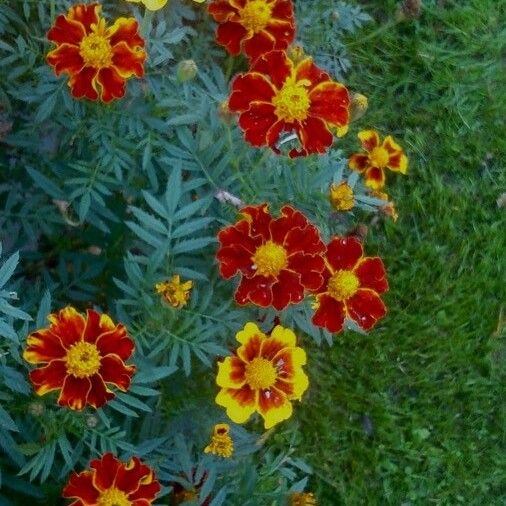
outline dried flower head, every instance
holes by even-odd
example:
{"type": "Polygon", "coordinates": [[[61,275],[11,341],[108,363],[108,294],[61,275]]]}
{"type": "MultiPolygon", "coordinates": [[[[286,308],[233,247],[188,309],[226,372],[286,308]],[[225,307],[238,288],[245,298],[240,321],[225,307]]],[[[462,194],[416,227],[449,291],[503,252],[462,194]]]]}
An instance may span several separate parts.
{"type": "Polygon", "coordinates": [[[166,302],[170,304],[174,308],[178,309],[186,305],[190,295],[193,284],[192,280],[182,283],[179,275],[174,275],[171,279],[163,282],[157,283],[155,287],[156,292],[162,296],[166,302]]]}

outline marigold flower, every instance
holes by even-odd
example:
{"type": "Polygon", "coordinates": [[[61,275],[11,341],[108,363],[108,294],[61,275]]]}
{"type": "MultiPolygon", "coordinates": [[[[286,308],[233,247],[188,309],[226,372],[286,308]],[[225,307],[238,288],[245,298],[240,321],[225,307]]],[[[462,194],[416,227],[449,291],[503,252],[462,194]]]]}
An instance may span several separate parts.
{"type": "Polygon", "coordinates": [[[230,435],[230,426],[224,423],[220,423],[215,425],[212,438],[210,443],[204,450],[205,453],[211,453],[220,457],[225,458],[230,458],[233,454],[234,448],[234,444],[232,439],[230,435]]]}
{"type": "Polygon", "coordinates": [[[354,193],[352,187],[345,181],[343,181],[338,185],[334,183],[330,186],[329,195],[329,199],[333,208],[338,211],[348,211],[352,209],[355,205],[354,197],[354,193]]]}
{"type": "Polygon", "coordinates": [[[173,307],[177,309],[184,307],[189,299],[193,284],[192,280],[181,283],[180,275],[174,275],[171,279],[157,284],[155,285],[155,289],[158,294],[162,295],[165,300],[173,307]]]}
{"type": "Polygon", "coordinates": [[[216,403],[226,408],[228,417],[236,423],[245,423],[255,411],[263,417],[265,429],[269,429],[278,423],[289,418],[292,414],[292,400],[300,400],[309,385],[308,379],[302,368],[306,363],[306,352],[301,348],[296,346],[296,337],[292,330],[277,325],[268,337],[255,324],[250,322],[236,334],[236,339],[241,345],[233,356],[227,357],[220,364],[216,382],[221,389],[216,398],[216,403]]]}
{"type": "Polygon", "coordinates": [[[392,218],[395,223],[398,218],[398,214],[395,207],[395,203],[389,200],[389,195],[383,191],[372,190],[370,193],[371,196],[379,199],[385,201],[385,205],[380,209],[384,214],[392,218]]]}
{"type": "Polygon", "coordinates": [[[168,0],[127,0],[128,2],[135,3],[142,3],[146,8],[147,9],[151,11],[156,11],[161,9],[167,4],[168,0]]]}
{"type": "Polygon", "coordinates": [[[358,93],[353,93],[351,97],[350,114],[352,122],[361,118],[366,112],[368,108],[368,99],[365,95],[358,93]]]}
{"type": "Polygon", "coordinates": [[[347,89],[343,84],[332,81],[329,75],[317,67],[310,58],[306,58],[295,65],[284,51],[272,51],[256,59],[249,71],[236,77],[232,84],[232,91],[229,102],[230,110],[240,113],[239,124],[244,131],[246,140],[253,146],[270,146],[276,153],[280,152],[277,144],[283,132],[294,132],[301,143],[301,149],[294,148],[290,152],[291,157],[326,152],[333,143],[332,131],[349,123],[349,111],[350,97],[347,89]]]}
{"type": "Polygon", "coordinates": [[[316,311],[312,320],[315,325],[326,329],[331,332],[336,333],[342,330],[345,317],[352,319],[364,330],[370,330],[386,313],[386,308],[379,295],[389,289],[383,262],[379,257],[364,257],[362,245],[355,237],[336,237],[327,245],[325,280],[321,288],[317,291],[315,307],[316,311]]]}
{"type": "Polygon", "coordinates": [[[100,506],[148,506],[152,505],[161,489],[160,483],[158,482],[152,469],[141,462],[140,458],[134,457],[128,462],[124,463],[114,457],[112,453],[105,453],[101,459],[91,460],[90,469],[79,473],[73,473],[63,491],[63,497],[75,499],[70,506],[89,506],[93,505],[100,506]]]}
{"type": "Polygon", "coordinates": [[[31,364],[47,364],[30,372],[30,378],[38,395],[42,396],[52,391],[59,390],[58,404],[76,410],[81,410],[87,405],[97,408],[114,398],[114,394],[107,385],[114,385],[122,391],[128,390],[136,366],[124,364],[134,351],[134,343],[127,334],[125,327],[121,324],[114,324],[108,315],[100,314],[93,310],[88,310],[85,317],[70,306],[48,316],[50,324],[49,328],[39,329],[27,337],[27,347],[23,354],[24,359],[31,364]]]}
{"type": "Polygon", "coordinates": [[[220,264],[220,274],[227,280],[239,273],[243,276],[235,294],[236,303],[243,305],[249,302],[262,307],[272,306],[280,311],[292,303],[299,303],[304,298],[304,289],[315,290],[321,286],[323,280],[322,273],[325,267],[321,255],[325,249],[317,228],[307,220],[303,214],[289,206],[282,207],[280,218],[273,219],[269,212],[267,204],[246,207],[241,210],[243,218],[234,225],[222,229],[218,235],[220,246],[216,256],[220,264]]]}
{"type": "Polygon", "coordinates": [[[219,24],[216,34],[216,42],[225,47],[230,54],[237,55],[242,51],[253,61],[261,55],[275,49],[286,49],[293,40],[295,33],[295,20],[292,0],[216,0],[211,2],[208,8],[209,12],[219,24]]]}
{"type": "Polygon", "coordinates": [[[364,173],[366,186],[376,190],[381,189],[385,184],[385,170],[386,168],[406,175],[408,167],[408,160],[402,149],[394,140],[391,136],[387,136],[381,144],[378,133],[374,130],[362,130],[358,135],[363,147],[368,153],[353,154],[349,160],[349,167],[353,170],[364,173]]]}
{"type": "Polygon", "coordinates": [[[316,506],[316,501],[312,493],[304,493],[298,492],[291,494],[290,500],[290,506],[316,506]]]}
{"type": "Polygon", "coordinates": [[[68,84],[74,97],[92,100],[101,100],[107,103],[124,96],[126,80],[133,76],[140,77],[144,76],[144,63],[146,56],[144,49],[144,41],[138,32],[138,24],[135,18],[118,18],[111,27],[107,27],[105,19],[100,17],[102,6],[97,3],[87,4],[79,4],[71,7],[66,15],[59,15],[47,35],[48,39],[58,46],[47,55],[47,62],[54,67],[54,72],[58,76],[66,72],[70,77],[68,84]]]}

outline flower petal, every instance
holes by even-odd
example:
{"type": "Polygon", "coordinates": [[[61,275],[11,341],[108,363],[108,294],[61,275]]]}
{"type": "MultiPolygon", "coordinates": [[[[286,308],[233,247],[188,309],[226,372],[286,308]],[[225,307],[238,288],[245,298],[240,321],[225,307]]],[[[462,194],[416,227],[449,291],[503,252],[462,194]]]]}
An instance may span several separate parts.
{"type": "Polygon", "coordinates": [[[23,358],[29,363],[34,364],[49,362],[55,359],[62,359],[66,354],[66,350],[63,345],[60,338],[49,329],[41,329],[29,335],[27,339],[27,347],[23,354],[23,358]]]}
{"type": "Polygon", "coordinates": [[[250,61],[254,61],[260,56],[274,49],[276,45],[276,40],[273,34],[266,30],[262,30],[261,32],[255,33],[252,37],[245,40],[244,45],[243,44],[245,54],[249,57],[250,61]]]}
{"type": "Polygon", "coordinates": [[[72,6],[69,10],[67,18],[70,20],[80,23],[84,28],[87,33],[91,33],[93,24],[97,24],[99,21],[102,8],[101,4],[95,3],[85,5],[87,4],[79,4],[72,6]]]}
{"type": "Polygon", "coordinates": [[[282,87],[287,77],[291,75],[293,67],[293,63],[289,59],[284,51],[275,50],[260,56],[251,67],[250,71],[257,72],[267,75],[276,87],[278,90],[282,87]]]}
{"type": "Polygon", "coordinates": [[[385,184],[386,179],[384,170],[380,168],[376,167],[369,167],[365,173],[365,185],[370,188],[377,190],[383,188],[385,184]]]}
{"type": "Polygon", "coordinates": [[[282,270],[279,274],[277,280],[272,287],[272,305],[279,311],[283,310],[290,304],[295,304],[301,302],[304,297],[304,288],[300,281],[300,274],[286,270],[282,270]]]}
{"type": "Polygon", "coordinates": [[[408,158],[403,152],[391,155],[390,155],[387,167],[393,171],[399,172],[402,174],[406,174],[408,169],[408,158]]]}
{"type": "Polygon", "coordinates": [[[261,390],[259,395],[258,404],[258,411],[264,419],[264,426],[266,430],[271,428],[277,424],[291,417],[293,410],[292,404],[287,398],[285,394],[274,388],[267,390],[261,390]]]}
{"type": "Polygon", "coordinates": [[[249,233],[254,237],[260,237],[265,240],[271,239],[270,230],[270,225],[272,218],[269,212],[267,203],[256,206],[248,206],[241,209],[241,214],[246,218],[249,223],[249,233]]]}
{"type": "Polygon", "coordinates": [[[297,66],[296,69],[296,74],[297,80],[306,80],[310,81],[312,89],[322,82],[329,81],[331,80],[329,74],[325,72],[314,64],[313,59],[310,57],[303,59],[297,66]]]}
{"type": "Polygon", "coordinates": [[[72,75],[68,83],[72,94],[75,98],[86,98],[90,100],[98,100],[98,95],[96,83],[97,69],[90,67],[84,67],[79,73],[72,75]]]}
{"type": "Polygon", "coordinates": [[[101,100],[107,103],[124,96],[125,92],[125,81],[114,67],[109,67],[100,69],[97,76],[97,81],[101,86],[101,100]]]}
{"type": "Polygon", "coordinates": [[[271,332],[271,338],[276,340],[282,343],[284,347],[295,347],[297,340],[296,336],[292,330],[288,328],[283,327],[277,324],[271,332]]]}
{"type": "Polygon", "coordinates": [[[119,470],[123,465],[112,453],[108,452],[102,456],[102,458],[91,461],[90,467],[95,470],[93,477],[94,486],[100,491],[104,491],[112,487],[113,485],[119,470]]]}
{"type": "Polygon", "coordinates": [[[139,35],[139,26],[137,20],[132,17],[127,18],[121,17],[115,20],[115,22],[108,30],[107,32],[111,46],[115,49],[116,45],[122,42],[124,43],[132,49],[144,47],[145,43],[143,38],[139,35]]]}
{"type": "Polygon", "coordinates": [[[91,406],[95,408],[99,408],[115,397],[114,393],[109,390],[105,384],[100,374],[96,374],[88,378],[90,379],[91,386],[86,399],[86,403],[91,406]]]}
{"type": "Polygon", "coordinates": [[[229,0],[218,0],[210,3],[208,7],[208,11],[216,22],[222,23],[231,19],[232,18],[239,19],[238,12],[237,8],[231,4],[229,0]]]}
{"type": "Polygon", "coordinates": [[[112,330],[101,334],[96,341],[96,345],[102,356],[110,354],[114,354],[123,360],[127,360],[133,353],[135,346],[133,341],[127,334],[126,328],[121,324],[119,324],[112,330]]]}
{"type": "Polygon", "coordinates": [[[99,373],[105,383],[111,383],[117,386],[120,390],[125,391],[129,388],[132,376],[137,368],[133,365],[126,365],[116,354],[110,354],[102,357],[99,373]]]}
{"type": "Polygon", "coordinates": [[[334,270],[352,270],[363,255],[363,249],[361,243],[353,237],[334,237],[327,247],[327,259],[334,270]]]}
{"type": "Polygon", "coordinates": [[[335,299],[329,295],[325,294],[319,297],[319,306],[312,319],[313,324],[319,327],[325,328],[332,333],[337,333],[342,331],[345,315],[345,307],[343,303],[335,299]]]}
{"type": "Polygon", "coordinates": [[[40,396],[52,391],[62,389],[67,374],[66,363],[64,360],[52,360],[47,366],[32,370],[29,374],[30,379],[34,386],[35,392],[40,396]]]}
{"type": "Polygon", "coordinates": [[[147,483],[148,478],[144,478],[145,483],[140,486],[135,492],[129,496],[129,500],[133,502],[132,506],[151,506],[153,501],[161,490],[161,486],[159,482],[154,478],[154,474],[152,473],[153,477],[151,482],[147,483]]]}
{"type": "Polygon", "coordinates": [[[374,130],[363,130],[358,133],[358,137],[361,142],[364,149],[369,152],[380,145],[380,141],[378,133],[374,130]]]}
{"type": "MultiPolygon", "coordinates": [[[[223,362],[218,362],[218,373],[216,379],[217,385],[224,388],[230,388],[237,389],[242,387],[245,383],[245,365],[243,361],[237,357],[226,357],[223,362]]],[[[246,350],[252,346],[246,345],[242,347],[246,350]]],[[[243,354],[247,355],[247,350],[243,354]]]]}
{"type": "Polygon", "coordinates": [[[85,37],[86,33],[84,26],[80,23],[69,19],[63,15],[59,15],[56,19],[52,28],[48,31],[47,36],[48,40],[59,45],[64,44],[70,44],[78,47],[81,41],[85,37]]]}
{"type": "Polygon", "coordinates": [[[220,273],[223,278],[228,279],[234,276],[239,270],[243,274],[250,277],[254,275],[252,256],[252,253],[247,250],[240,244],[237,244],[223,248],[220,248],[216,256],[220,264],[220,273]]]}
{"type": "Polygon", "coordinates": [[[92,471],[84,471],[79,473],[73,472],[67,484],[63,490],[62,495],[65,498],[76,498],[80,499],[80,504],[86,506],[93,506],[97,504],[99,495],[99,491],[94,487],[92,479],[92,471]]]}
{"type": "Polygon", "coordinates": [[[360,172],[362,172],[369,167],[370,163],[369,160],[369,156],[366,154],[353,154],[349,159],[348,164],[351,169],[360,172]]]}
{"type": "Polygon", "coordinates": [[[243,305],[247,304],[249,302],[263,307],[267,307],[272,304],[273,298],[272,285],[275,280],[273,278],[269,278],[262,276],[255,276],[251,278],[243,277],[235,293],[235,299],[238,304],[243,305]]]}
{"type": "Polygon", "coordinates": [[[92,386],[89,378],[78,378],[70,374],[66,376],[58,401],[59,406],[66,406],[73,410],[81,410],[85,407],[87,398],[92,386]]]}
{"type": "Polygon", "coordinates": [[[144,62],[146,58],[146,53],[142,50],[135,50],[128,46],[126,42],[122,41],[113,47],[113,59],[112,57],[113,64],[120,76],[125,79],[132,77],[132,76],[143,77],[144,73],[144,62]]]}
{"type": "Polygon", "coordinates": [[[239,125],[244,131],[245,140],[249,142],[252,146],[257,147],[263,146],[267,144],[267,133],[272,126],[277,122],[277,118],[274,112],[275,110],[274,105],[261,102],[254,102],[250,104],[249,109],[241,114],[239,120],[239,125]]]}
{"type": "Polygon", "coordinates": [[[239,331],[236,335],[236,339],[243,345],[237,349],[236,353],[241,360],[246,363],[250,362],[256,357],[260,356],[263,340],[264,342],[266,336],[262,333],[258,327],[250,322],[246,324],[243,330],[239,331]]]}
{"type": "Polygon", "coordinates": [[[256,403],[256,393],[248,385],[244,385],[241,389],[221,389],[216,398],[216,402],[217,404],[226,408],[227,414],[232,421],[239,424],[246,422],[255,411],[256,403]]]}
{"type": "Polygon", "coordinates": [[[85,319],[75,308],[68,306],[61,310],[57,313],[48,315],[48,320],[51,322],[50,331],[59,337],[64,347],[68,348],[81,339],[85,325],[85,319]]]}
{"type": "Polygon", "coordinates": [[[237,22],[227,21],[218,26],[216,33],[216,42],[225,47],[230,54],[235,55],[239,55],[241,51],[241,43],[249,31],[237,22]]]}
{"type": "Polygon", "coordinates": [[[288,269],[292,270],[300,274],[300,282],[307,290],[316,291],[323,285],[323,278],[322,273],[326,267],[323,258],[319,255],[314,255],[304,254],[303,252],[299,252],[289,257],[289,262],[288,269]]]}
{"type": "Polygon", "coordinates": [[[363,288],[369,288],[379,293],[382,293],[388,290],[388,283],[386,276],[385,268],[382,260],[378,257],[364,257],[357,265],[354,270],[355,273],[360,281],[360,286],[363,288]]]}
{"type": "Polygon", "coordinates": [[[349,111],[350,99],[348,91],[346,87],[340,83],[329,81],[325,81],[313,88],[309,95],[311,102],[309,113],[322,119],[333,126],[342,126],[349,124],[349,111]]]}
{"type": "Polygon", "coordinates": [[[255,72],[250,72],[246,74],[241,74],[235,78],[232,84],[232,92],[228,104],[231,111],[242,112],[247,110],[252,102],[264,102],[270,104],[275,93],[275,91],[271,83],[263,74],[255,72]]]}
{"type": "Polygon", "coordinates": [[[355,295],[346,301],[347,310],[350,316],[359,326],[365,330],[369,330],[375,325],[377,321],[385,316],[387,311],[383,302],[379,296],[375,291],[368,289],[359,289],[355,295]]]}
{"type": "Polygon", "coordinates": [[[134,457],[126,464],[119,466],[114,482],[114,487],[120,490],[129,496],[130,501],[131,499],[130,494],[135,493],[144,481],[152,482],[153,478],[152,470],[146,465],[142,463],[138,457],[134,457]]]}
{"type": "Polygon", "coordinates": [[[57,76],[61,75],[63,73],[73,74],[81,71],[84,65],[84,62],[80,54],[78,47],[68,44],[62,44],[48,54],[47,59],[48,64],[54,67],[54,71],[57,76]]]}
{"type": "Polygon", "coordinates": [[[324,121],[320,118],[309,116],[307,119],[301,122],[297,130],[305,154],[310,154],[317,153],[324,154],[333,143],[334,137],[324,121]]]}

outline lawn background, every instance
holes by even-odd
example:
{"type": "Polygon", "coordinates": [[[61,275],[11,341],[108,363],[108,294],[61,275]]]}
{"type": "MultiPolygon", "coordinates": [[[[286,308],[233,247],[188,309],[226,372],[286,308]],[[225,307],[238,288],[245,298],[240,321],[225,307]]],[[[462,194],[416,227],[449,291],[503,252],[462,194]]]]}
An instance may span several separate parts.
{"type": "MultiPolygon", "coordinates": [[[[305,403],[298,407],[299,454],[314,467],[313,487],[321,505],[429,504],[506,505],[505,384],[504,320],[500,316],[505,303],[506,211],[495,202],[506,189],[505,158],[506,77],[503,57],[506,46],[506,2],[499,0],[451,1],[426,1],[420,17],[400,20],[397,1],[357,1],[375,20],[345,40],[353,66],[346,83],[369,97],[370,109],[359,125],[395,135],[410,155],[409,175],[389,177],[388,191],[395,200],[400,217],[396,224],[388,222],[368,227],[367,252],[383,256],[388,268],[391,288],[386,298],[390,315],[368,336],[349,333],[339,336],[331,349],[313,347],[309,352],[312,387],[305,403]]],[[[347,140],[355,145],[358,126],[352,130],[347,140]]],[[[317,0],[315,6],[328,7],[328,1],[317,0]]]]}

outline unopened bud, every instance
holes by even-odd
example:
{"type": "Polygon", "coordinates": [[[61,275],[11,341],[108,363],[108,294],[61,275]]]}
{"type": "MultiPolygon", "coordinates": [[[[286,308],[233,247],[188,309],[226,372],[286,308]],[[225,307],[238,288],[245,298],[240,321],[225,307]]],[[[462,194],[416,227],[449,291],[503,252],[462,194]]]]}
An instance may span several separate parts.
{"type": "Polygon", "coordinates": [[[92,415],[88,415],[86,418],[86,426],[91,429],[96,428],[98,424],[98,420],[96,416],[92,415]]]}
{"type": "Polygon", "coordinates": [[[351,122],[360,119],[364,115],[368,108],[368,99],[365,95],[358,93],[353,93],[351,97],[350,112],[351,122]]]}
{"type": "Polygon", "coordinates": [[[44,404],[40,403],[42,402],[34,401],[36,402],[31,402],[28,407],[28,410],[31,415],[35,417],[39,417],[40,416],[44,413],[45,409],[44,404]]]}
{"type": "Polygon", "coordinates": [[[288,54],[289,58],[293,61],[294,64],[300,63],[306,56],[303,46],[299,44],[293,44],[288,50],[288,54]]]}
{"type": "Polygon", "coordinates": [[[219,104],[218,109],[218,114],[222,121],[226,123],[230,123],[233,119],[235,115],[230,109],[228,100],[224,100],[219,104]]]}
{"type": "Polygon", "coordinates": [[[97,256],[101,255],[102,251],[102,250],[99,246],[93,245],[91,246],[89,246],[87,250],[90,254],[97,256]]]}
{"type": "Polygon", "coordinates": [[[192,80],[195,78],[198,72],[198,68],[194,60],[184,60],[179,63],[177,71],[177,77],[179,82],[184,82],[192,80]]]}

